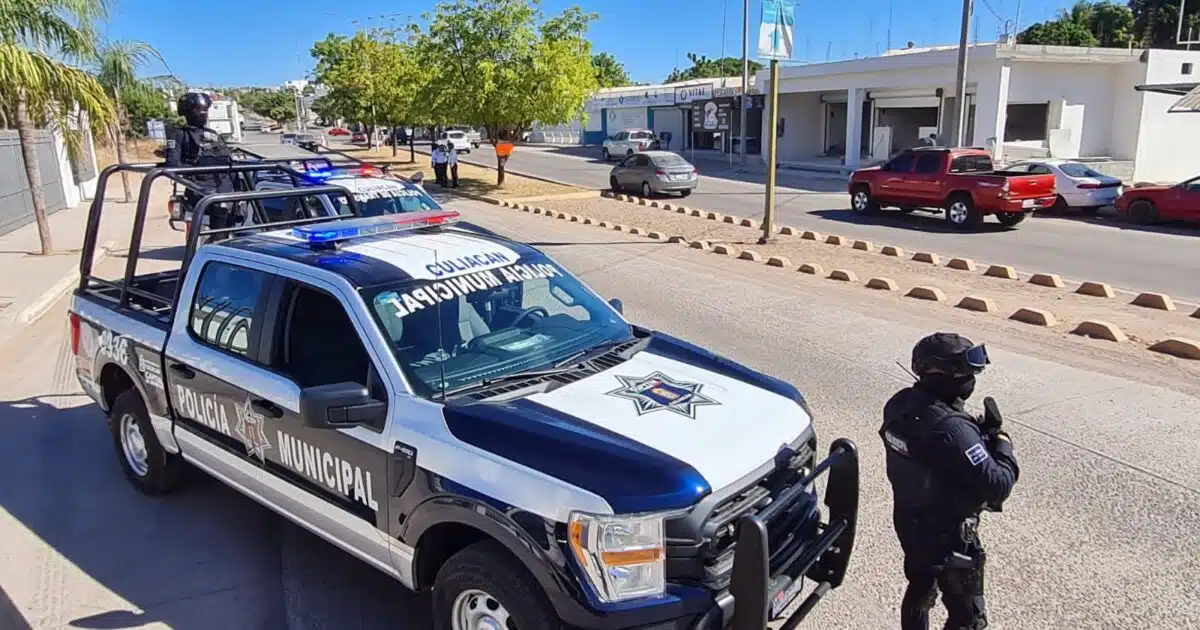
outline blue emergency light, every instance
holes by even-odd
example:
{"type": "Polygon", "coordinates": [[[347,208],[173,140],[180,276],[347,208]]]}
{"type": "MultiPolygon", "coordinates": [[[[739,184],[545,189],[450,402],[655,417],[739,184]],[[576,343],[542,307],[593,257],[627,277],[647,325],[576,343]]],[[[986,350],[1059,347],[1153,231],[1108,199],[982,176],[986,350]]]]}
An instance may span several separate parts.
{"type": "Polygon", "coordinates": [[[338,241],[359,237],[415,230],[427,227],[451,224],[457,222],[460,216],[457,211],[425,211],[382,215],[377,217],[366,217],[328,223],[299,226],[292,228],[292,235],[313,245],[334,243],[338,241]]]}

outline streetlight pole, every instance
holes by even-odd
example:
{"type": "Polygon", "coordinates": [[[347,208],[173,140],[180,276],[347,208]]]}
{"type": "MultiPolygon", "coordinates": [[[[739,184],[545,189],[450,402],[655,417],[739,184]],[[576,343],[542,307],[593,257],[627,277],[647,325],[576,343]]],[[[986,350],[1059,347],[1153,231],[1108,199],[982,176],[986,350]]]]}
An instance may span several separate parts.
{"type": "Polygon", "coordinates": [[[774,221],[777,152],[778,106],[778,88],[779,84],[778,69],[778,60],[773,58],[770,62],[770,69],[769,110],[770,114],[768,136],[767,176],[765,202],[762,226],[763,233],[758,244],[767,244],[773,241],[774,235],[774,221]]]}
{"type": "Polygon", "coordinates": [[[747,167],[747,116],[749,93],[748,23],[750,0],[744,0],[743,9],[742,42],[742,92],[740,102],[740,139],[739,144],[741,155],[741,167],[747,167]]]}
{"type": "Polygon", "coordinates": [[[963,0],[960,40],[958,52],[956,90],[954,119],[955,123],[954,147],[962,147],[965,143],[965,123],[968,110],[966,106],[966,95],[969,31],[973,6],[973,0],[963,0]]]}

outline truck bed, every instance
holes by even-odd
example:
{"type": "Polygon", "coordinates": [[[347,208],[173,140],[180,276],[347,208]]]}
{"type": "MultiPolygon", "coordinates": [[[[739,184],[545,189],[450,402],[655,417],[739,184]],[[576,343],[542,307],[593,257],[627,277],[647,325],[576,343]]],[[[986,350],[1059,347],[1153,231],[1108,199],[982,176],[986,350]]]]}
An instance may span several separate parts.
{"type": "MultiPolygon", "coordinates": [[[[168,328],[173,314],[175,293],[180,277],[180,270],[170,270],[149,274],[135,276],[130,284],[130,295],[127,310],[144,315],[147,322],[164,329],[168,328]]],[[[123,282],[95,282],[81,293],[83,295],[91,295],[115,307],[120,298],[123,282]]]]}

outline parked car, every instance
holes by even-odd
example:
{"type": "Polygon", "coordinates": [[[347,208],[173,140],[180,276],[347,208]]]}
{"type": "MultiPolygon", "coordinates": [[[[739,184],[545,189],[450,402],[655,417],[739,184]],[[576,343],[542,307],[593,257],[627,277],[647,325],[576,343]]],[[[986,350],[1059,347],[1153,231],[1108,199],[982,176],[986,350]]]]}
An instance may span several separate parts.
{"type": "Polygon", "coordinates": [[[316,152],[318,147],[326,145],[326,140],[324,136],[320,134],[305,134],[296,134],[295,139],[295,144],[300,147],[306,150],[316,152]]]}
{"type": "Polygon", "coordinates": [[[615,192],[630,189],[639,190],[642,196],[648,198],[657,194],[676,192],[685,197],[691,194],[698,184],[698,173],[695,167],[678,154],[666,151],[649,151],[634,154],[626,157],[611,170],[610,177],[610,187],[615,192]]]}
{"type": "Polygon", "coordinates": [[[1114,204],[1118,212],[1128,220],[1137,223],[1147,224],[1165,220],[1174,220],[1200,222],[1200,177],[1196,177],[1172,186],[1147,186],[1127,188],[1114,204]]]}
{"type": "Polygon", "coordinates": [[[619,132],[608,137],[602,145],[602,156],[605,162],[615,157],[628,156],[640,151],[659,150],[659,141],[652,130],[644,129],[630,129],[619,132]]]}
{"type": "Polygon", "coordinates": [[[329,129],[327,133],[330,136],[347,136],[352,135],[348,129],[340,127],[334,127],[329,129]]]}
{"type": "Polygon", "coordinates": [[[280,136],[280,144],[289,144],[293,145],[297,144],[297,134],[293,133],[281,133],[280,136]]]}
{"type": "Polygon", "coordinates": [[[859,170],[852,175],[848,188],[852,209],[858,214],[875,214],[884,206],[895,206],[905,213],[920,209],[944,210],[946,222],[958,229],[975,228],[982,224],[986,215],[995,215],[1002,224],[1010,227],[1019,224],[1033,211],[1053,205],[1056,199],[1054,174],[1025,174],[995,170],[991,156],[985,149],[973,148],[918,147],[903,151],[883,165],[859,170]]]}
{"type": "Polygon", "coordinates": [[[368,138],[367,134],[363,132],[354,132],[351,137],[351,143],[366,143],[368,138]]]}
{"type": "Polygon", "coordinates": [[[439,134],[439,142],[444,142],[458,153],[470,153],[472,147],[472,143],[465,132],[457,130],[449,130],[439,134]]]}
{"type": "Polygon", "coordinates": [[[464,133],[472,148],[478,149],[482,141],[482,136],[479,131],[467,126],[450,126],[447,131],[460,131],[464,133]]]}
{"type": "Polygon", "coordinates": [[[1122,183],[1120,179],[1103,174],[1082,163],[1063,159],[1045,159],[1019,162],[1005,167],[1006,172],[1037,174],[1054,174],[1056,181],[1056,202],[1050,209],[1059,212],[1064,212],[1070,208],[1078,208],[1084,215],[1095,216],[1101,208],[1113,204],[1122,191],[1122,183]]]}

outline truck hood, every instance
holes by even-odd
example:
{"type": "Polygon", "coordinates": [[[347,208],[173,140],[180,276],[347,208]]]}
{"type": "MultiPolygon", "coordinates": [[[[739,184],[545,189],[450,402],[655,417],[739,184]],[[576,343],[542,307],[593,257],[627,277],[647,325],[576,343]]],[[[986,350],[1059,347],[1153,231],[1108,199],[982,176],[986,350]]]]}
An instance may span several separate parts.
{"type": "Polygon", "coordinates": [[[773,459],[783,445],[794,445],[811,432],[811,420],[797,391],[789,385],[665,335],[656,335],[646,349],[620,364],[551,391],[508,402],[453,405],[446,408],[447,427],[458,438],[507,459],[596,493],[619,513],[676,509],[692,505],[709,492],[723,489],[773,459]]]}

